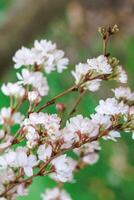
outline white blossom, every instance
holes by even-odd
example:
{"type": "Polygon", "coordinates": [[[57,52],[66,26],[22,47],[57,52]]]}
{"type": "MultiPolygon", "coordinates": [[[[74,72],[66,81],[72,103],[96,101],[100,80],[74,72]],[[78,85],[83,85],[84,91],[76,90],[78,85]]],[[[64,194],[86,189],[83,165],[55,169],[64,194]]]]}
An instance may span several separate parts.
{"type": "Polygon", "coordinates": [[[5,155],[0,156],[0,167],[2,168],[6,168],[14,163],[14,162],[16,158],[16,153],[12,151],[10,151],[4,154],[5,155]]]}
{"type": "Polygon", "coordinates": [[[78,134],[72,131],[68,131],[68,129],[66,126],[61,132],[61,137],[63,140],[64,141],[62,145],[61,144],[61,149],[65,149],[69,148],[75,143],[79,141],[79,139],[78,134]]]}
{"type": "Polygon", "coordinates": [[[72,181],[73,179],[73,172],[76,166],[76,162],[70,158],[66,157],[66,155],[62,155],[52,160],[51,163],[55,168],[55,172],[51,174],[51,178],[53,178],[55,180],[63,182],[72,181]]]}
{"type": "Polygon", "coordinates": [[[7,83],[7,85],[3,84],[1,88],[2,91],[5,95],[10,96],[15,96],[17,98],[22,98],[23,97],[25,93],[25,89],[20,85],[17,83],[7,83]]]}
{"type": "Polygon", "coordinates": [[[52,140],[54,140],[58,139],[59,136],[60,138],[60,133],[61,135],[59,128],[60,130],[60,123],[61,119],[55,114],[51,114],[53,115],[48,115],[47,120],[45,124],[45,128],[47,132],[47,133],[52,140]]]}
{"type": "Polygon", "coordinates": [[[90,59],[87,60],[87,62],[88,64],[90,69],[94,70],[99,74],[110,74],[112,73],[112,69],[109,63],[108,62],[107,56],[106,58],[104,55],[101,55],[96,58],[90,59]]]}
{"type": "Polygon", "coordinates": [[[28,141],[27,140],[27,145],[30,149],[36,146],[39,138],[39,134],[38,133],[34,128],[35,127],[29,126],[28,125],[25,129],[26,133],[26,138],[28,141]]]}
{"type": "Polygon", "coordinates": [[[58,50],[56,47],[56,44],[54,44],[50,41],[45,40],[37,41],[37,39],[34,43],[34,47],[30,49],[23,47],[16,52],[13,58],[13,60],[15,63],[15,67],[16,69],[21,67],[22,66],[28,67],[27,66],[38,64],[36,65],[43,65],[46,73],[50,73],[51,71],[58,70],[56,71],[60,73],[65,69],[66,69],[69,62],[68,58],[66,58],[64,57],[64,53],[62,50],[58,50]]]}
{"type": "Polygon", "coordinates": [[[89,164],[91,165],[96,163],[98,161],[99,157],[98,153],[97,152],[101,150],[101,148],[98,141],[93,141],[93,142],[82,145],[80,148],[74,149],[74,151],[77,155],[81,156],[82,159],[84,163],[89,164]]]}
{"type": "Polygon", "coordinates": [[[121,137],[120,133],[117,131],[113,130],[109,132],[108,135],[104,136],[103,135],[103,139],[108,140],[109,139],[114,141],[118,141],[116,140],[121,137]]]}
{"type": "Polygon", "coordinates": [[[126,87],[123,87],[121,86],[112,90],[114,93],[116,98],[119,99],[123,99],[131,101],[134,101],[134,93],[131,92],[130,88],[126,87]]]}
{"type": "Polygon", "coordinates": [[[84,134],[90,137],[98,136],[97,135],[99,130],[99,126],[93,122],[93,121],[86,117],[87,118],[83,118],[83,116],[82,115],[78,115],[75,117],[70,118],[70,119],[66,124],[66,131],[69,133],[77,133],[84,134]]]}
{"type": "Polygon", "coordinates": [[[56,199],[61,200],[71,200],[72,199],[70,195],[64,190],[60,190],[59,188],[54,188],[52,189],[46,189],[46,192],[45,190],[44,194],[41,195],[42,199],[43,200],[58,200],[56,199]]]}
{"type": "Polygon", "coordinates": [[[18,73],[17,76],[20,81],[20,83],[22,83],[24,85],[32,85],[34,91],[35,89],[39,94],[41,96],[46,96],[48,93],[49,89],[46,77],[43,76],[43,73],[39,72],[31,72],[26,69],[23,69],[21,74],[18,73]]]}
{"type": "Polygon", "coordinates": [[[90,91],[94,92],[98,90],[100,88],[101,80],[102,79],[94,79],[96,80],[89,81],[85,84],[85,88],[86,88],[90,91]]]}
{"type": "Polygon", "coordinates": [[[23,150],[19,149],[16,153],[15,164],[16,166],[21,167],[24,169],[25,174],[29,177],[33,175],[33,167],[37,165],[37,159],[35,155],[31,155],[27,156],[27,153],[22,149],[23,150]]]}
{"type": "Polygon", "coordinates": [[[12,111],[10,107],[9,108],[3,107],[0,112],[0,124],[6,124],[10,125],[15,124],[21,124],[23,119],[24,119],[24,116],[20,113],[18,112],[12,113],[12,111]]]}
{"type": "Polygon", "coordinates": [[[95,164],[98,160],[99,159],[99,155],[96,153],[90,153],[90,154],[83,157],[83,162],[84,162],[91,165],[95,164]]]}
{"type": "Polygon", "coordinates": [[[116,78],[118,82],[119,81],[121,83],[127,83],[128,78],[126,72],[121,65],[119,65],[116,70],[117,76],[116,78]]]}
{"type": "Polygon", "coordinates": [[[118,101],[114,98],[110,98],[106,99],[104,102],[104,100],[100,100],[99,103],[99,105],[95,108],[96,112],[100,114],[113,115],[122,114],[126,114],[128,113],[128,109],[129,107],[122,102],[118,103],[118,101]]]}
{"type": "Polygon", "coordinates": [[[41,145],[40,145],[37,151],[38,157],[39,159],[45,162],[45,161],[51,157],[52,151],[52,146],[51,145],[43,144],[41,145]]]}
{"type": "Polygon", "coordinates": [[[91,115],[92,121],[100,126],[102,126],[107,129],[108,128],[112,125],[111,117],[110,116],[98,113],[94,114],[91,115]]]}
{"type": "Polygon", "coordinates": [[[33,52],[29,49],[25,47],[22,47],[22,48],[18,50],[15,54],[13,58],[13,60],[15,63],[15,68],[17,69],[23,66],[23,65],[25,66],[34,65],[35,63],[35,54],[33,54],[33,52]]]}
{"type": "Polygon", "coordinates": [[[10,181],[14,181],[15,179],[15,175],[14,171],[10,168],[6,169],[0,170],[0,183],[4,184],[8,184],[10,181]]]}
{"type": "Polygon", "coordinates": [[[30,91],[32,92],[28,92],[28,98],[29,102],[34,103],[39,103],[41,100],[41,98],[38,92],[36,91],[30,91]]]}
{"type": "Polygon", "coordinates": [[[24,187],[26,186],[22,183],[23,184],[19,184],[17,187],[17,196],[24,196],[28,195],[28,189],[24,187]]]}
{"type": "Polygon", "coordinates": [[[28,119],[24,121],[24,125],[32,124],[34,125],[38,125],[38,124],[42,125],[42,127],[46,132],[49,137],[53,140],[55,140],[59,138],[61,134],[60,129],[59,131],[60,127],[60,123],[61,119],[56,115],[58,114],[52,114],[50,115],[46,113],[41,112],[39,113],[32,113],[29,115],[29,119],[28,119]]]}
{"type": "MultiPolygon", "coordinates": [[[[72,75],[73,75],[75,79],[75,83],[78,85],[79,84],[83,81],[83,79],[87,74],[91,75],[94,74],[95,76],[105,74],[110,74],[112,73],[112,69],[109,63],[108,62],[107,58],[102,55],[100,55],[100,56],[96,58],[90,59],[87,60],[87,63],[80,63],[75,67],[75,71],[72,71],[72,75]]],[[[90,80],[90,77],[88,82],[88,80],[84,83],[83,84],[85,89],[87,89],[94,92],[95,91],[97,91],[99,89],[101,81],[101,79],[96,79],[90,80]]]]}
{"type": "Polygon", "coordinates": [[[12,144],[11,141],[7,141],[0,144],[0,151],[2,149],[3,150],[7,148],[12,144]]]}
{"type": "Polygon", "coordinates": [[[38,56],[42,61],[42,63],[44,67],[45,72],[48,73],[57,69],[57,72],[61,73],[64,69],[66,69],[69,62],[68,58],[64,58],[64,52],[61,50],[57,50],[56,48],[56,44],[54,44],[50,41],[44,40],[38,41],[36,40],[34,44],[34,47],[32,48],[32,52],[38,56]]]}

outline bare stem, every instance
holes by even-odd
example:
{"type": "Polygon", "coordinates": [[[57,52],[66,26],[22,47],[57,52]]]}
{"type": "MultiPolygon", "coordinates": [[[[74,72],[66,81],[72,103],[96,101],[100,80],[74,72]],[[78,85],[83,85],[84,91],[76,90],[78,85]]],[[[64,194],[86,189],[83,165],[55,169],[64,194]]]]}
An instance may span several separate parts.
{"type": "Polygon", "coordinates": [[[49,101],[46,102],[42,107],[38,109],[37,113],[38,113],[44,109],[45,108],[55,103],[57,99],[58,99],[67,94],[71,92],[76,91],[81,87],[82,87],[82,85],[88,81],[94,80],[96,79],[109,80],[107,79],[109,75],[110,74],[104,75],[98,75],[94,77],[88,77],[89,73],[89,71],[85,76],[82,82],[79,82],[81,83],[77,85],[73,85],[73,86],[69,88],[57,95],[49,101]]]}
{"type": "Polygon", "coordinates": [[[106,34],[103,38],[103,55],[106,56],[107,56],[108,52],[107,53],[107,49],[109,38],[109,33],[107,31],[106,34]]]}
{"type": "Polygon", "coordinates": [[[79,88],[75,85],[71,87],[61,93],[57,95],[49,101],[44,104],[37,112],[40,112],[41,111],[48,106],[49,106],[55,103],[56,100],[69,93],[78,89],[79,88]]]}
{"type": "Polygon", "coordinates": [[[73,107],[70,113],[69,112],[69,116],[70,116],[76,112],[77,107],[79,104],[82,98],[86,92],[86,90],[83,90],[79,95],[75,102],[73,107]]]}

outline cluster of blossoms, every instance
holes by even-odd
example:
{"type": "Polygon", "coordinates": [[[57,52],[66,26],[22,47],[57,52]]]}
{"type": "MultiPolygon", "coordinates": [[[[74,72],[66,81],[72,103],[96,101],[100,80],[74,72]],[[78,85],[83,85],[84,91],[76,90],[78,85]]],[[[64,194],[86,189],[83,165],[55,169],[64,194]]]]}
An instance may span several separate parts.
{"type": "MultiPolygon", "coordinates": [[[[107,81],[114,80],[120,83],[127,83],[127,75],[122,66],[118,63],[117,59],[108,57],[101,55],[96,58],[90,59],[85,64],[79,63],[72,73],[75,79],[75,84],[71,87],[58,95],[41,106],[42,101],[44,96],[48,95],[49,87],[45,73],[50,73],[55,70],[60,73],[67,68],[68,63],[68,59],[64,57],[64,52],[56,48],[56,45],[49,41],[42,40],[34,42],[34,47],[30,49],[23,47],[17,51],[13,59],[16,69],[23,67],[21,73],[17,73],[17,82],[4,84],[2,85],[1,90],[5,95],[10,97],[10,107],[3,107],[0,111],[0,200],[14,200],[19,196],[23,196],[28,195],[28,187],[32,182],[36,176],[42,176],[49,175],[49,177],[58,183],[70,182],[74,182],[74,173],[86,165],[93,165],[98,161],[101,148],[98,140],[101,138],[105,140],[111,140],[116,141],[121,136],[121,132],[132,132],[134,137],[134,95],[128,87],[123,86],[113,89],[114,97],[104,100],[100,100],[95,109],[95,113],[85,117],[80,114],[73,116],[69,115],[67,120],[64,124],[63,119],[58,112],[53,114],[48,113],[42,110],[54,103],[55,105],[57,99],[70,92],[78,91],[80,95],[89,90],[94,92],[98,90],[102,81],[107,81]],[[28,102],[28,108],[26,113],[21,114],[20,108],[24,102],[28,102]],[[75,159],[67,154],[71,149],[76,154],[75,159]],[[13,131],[17,128],[17,132],[13,131]]],[[[71,200],[72,198],[68,193],[57,186],[55,189],[47,189],[42,196],[43,200],[71,200]]],[[[74,112],[78,104],[78,100],[73,109],[74,112]]],[[[64,112],[63,105],[58,107],[64,112]]]]}
{"type": "Polygon", "coordinates": [[[127,81],[127,75],[125,71],[123,69],[121,65],[117,65],[117,64],[114,60],[114,59],[109,60],[103,55],[101,55],[96,58],[90,59],[87,60],[87,63],[81,63],[77,65],[76,66],[75,71],[72,71],[72,75],[73,75],[75,79],[75,83],[78,85],[81,84],[83,88],[83,89],[88,90],[93,92],[97,91],[100,87],[101,81],[104,80],[110,79],[114,79],[120,83],[126,83],[127,81]]]}

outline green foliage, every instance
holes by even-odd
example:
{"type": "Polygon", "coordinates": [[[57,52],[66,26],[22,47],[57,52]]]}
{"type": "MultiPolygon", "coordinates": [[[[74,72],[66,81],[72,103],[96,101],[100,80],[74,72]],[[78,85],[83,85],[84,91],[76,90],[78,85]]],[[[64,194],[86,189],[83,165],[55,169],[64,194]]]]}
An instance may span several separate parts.
{"type": "Polygon", "coordinates": [[[0,11],[5,11],[11,3],[13,1],[11,0],[0,0],[0,11]]]}

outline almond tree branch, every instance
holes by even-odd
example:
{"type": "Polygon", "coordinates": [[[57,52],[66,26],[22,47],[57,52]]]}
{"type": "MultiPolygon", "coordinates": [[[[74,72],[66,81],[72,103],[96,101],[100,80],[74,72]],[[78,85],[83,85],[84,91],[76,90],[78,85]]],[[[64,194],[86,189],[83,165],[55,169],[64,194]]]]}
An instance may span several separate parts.
{"type": "Polygon", "coordinates": [[[121,130],[122,126],[122,124],[117,124],[119,125],[112,126],[110,127],[106,130],[99,133],[98,135],[91,138],[88,137],[83,141],[79,144],[79,142],[77,145],[77,143],[73,145],[69,148],[68,149],[64,149],[53,156],[45,163],[42,165],[38,172],[33,175],[30,177],[28,177],[28,178],[18,182],[18,181],[14,183],[11,184],[0,196],[1,197],[3,197],[8,194],[7,193],[17,185],[22,183],[26,183],[25,184],[29,182],[32,182],[33,178],[34,178],[38,176],[44,176],[49,174],[50,173],[54,172],[53,169],[51,169],[42,174],[43,173],[41,173],[44,168],[48,166],[48,163],[49,165],[51,161],[59,156],[64,154],[76,148],[78,148],[87,143],[95,141],[99,139],[105,135],[106,135],[110,132],[108,131],[115,130],[121,130]]]}

